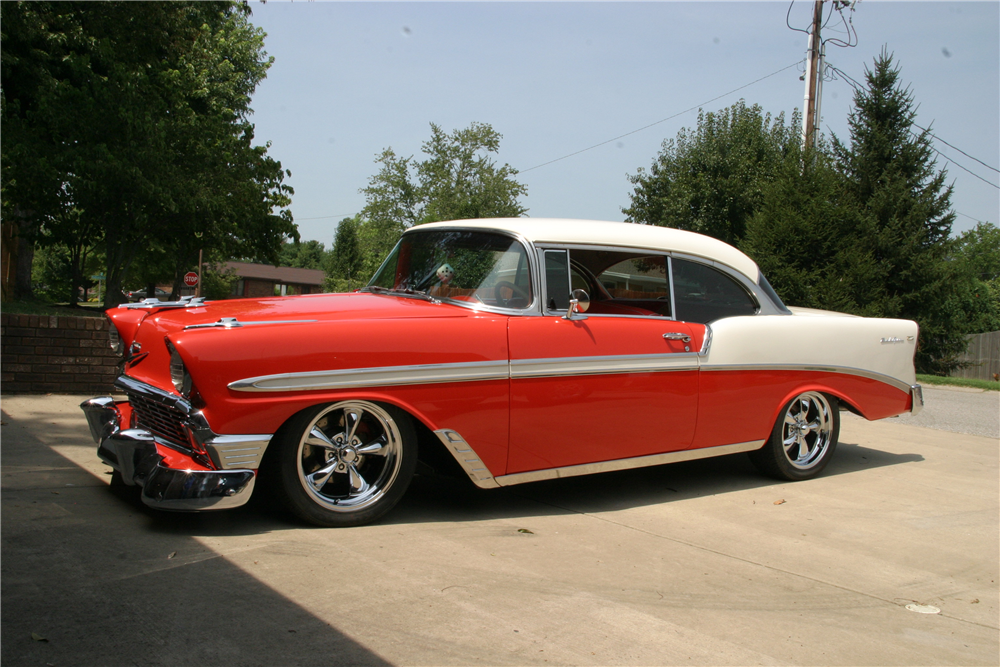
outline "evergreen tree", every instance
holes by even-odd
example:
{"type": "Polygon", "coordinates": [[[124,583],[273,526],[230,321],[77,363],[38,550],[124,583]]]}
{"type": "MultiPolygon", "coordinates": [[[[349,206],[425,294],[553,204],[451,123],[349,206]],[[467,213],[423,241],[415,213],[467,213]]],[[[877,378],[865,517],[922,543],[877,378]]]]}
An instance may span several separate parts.
{"type": "Polygon", "coordinates": [[[759,208],[765,189],[780,169],[785,156],[799,141],[797,116],[786,126],[783,113],[774,118],[764,113],[759,105],[748,107],[741,101],[718,112],[699,112],[697,130],[682,129],[675,139],[665,140],[661,150],[648,173],[642,168],[628,180],[635,185],[630,206],[622,210],[628,221],[676,228],[702,233],[735,245],[743,238],[746,223],[759,208]]]}
{"type": "Polygon", "coordinates": [[[790,151],[775,179],[765,190],[760,207],[748,223],[741,249],[754,259],[782,299],[789,305],[845,312],[860,315],[877,316],[881,313],[876,305],[882,270],[857,232],[860,216],[829,156],[822,153],[804,155],[796,148],[790,151]]]}
{"type": "Polygon", "coordinates": [[[325,284],[325,290],[340,292],[351,291],[363,285],[370,278],[370,274],[363,273],[363,258],[358,233],[361,223],[360,216],[353,218],[344,218],[338,225],[335,237],[334,245],[328,256],[327,271],[327,278],[325,284]]]}
{"type": "Polygon", "coordinates": [[[876,58],[873,70],[866,69],[866,87],[857,91],[849,118],[850,146],[834,138],[834,151],[848,193],[853,197],[860,217],[854,236],[870,253],[880,270],[881,288],[869,303],[859,305],[882,316],[916,320],[922,329],[916,362],[920,371],[942,373],[955,366],[955,356],[965,348],[964,334],[971,327],[958,295],[966,290],[967,276],[947,259],[952,243],[948,240],[955,214],[950,209],[951,186],[945,185],[946,171],[937,171],[928,131],[915,132],[916,109],[911,91],[900,84],[899,69],[893,65],[892,56],[884,51],[876,58]]]}

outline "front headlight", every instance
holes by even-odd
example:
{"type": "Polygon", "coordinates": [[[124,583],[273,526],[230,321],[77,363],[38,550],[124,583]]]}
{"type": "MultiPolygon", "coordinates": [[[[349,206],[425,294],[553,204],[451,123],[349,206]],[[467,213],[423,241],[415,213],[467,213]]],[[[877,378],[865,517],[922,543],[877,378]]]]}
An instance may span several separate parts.
{"type": "Polygon", "coordinates": [[[170,373],[172,382],[176,390],[183,396],[188,397],[191,391],[192,385],[192,380],[179,354],[171,343],[168,340],[167,345],[170,355],[170,373]]]}
{"type": "Polygon", "coordinates": [[[113,351],[117,354],[122,354],[123,350],[123,345],[118,331],[114,324],[109,324],[109,330],[108,330],[110,346],[113,351]]]}

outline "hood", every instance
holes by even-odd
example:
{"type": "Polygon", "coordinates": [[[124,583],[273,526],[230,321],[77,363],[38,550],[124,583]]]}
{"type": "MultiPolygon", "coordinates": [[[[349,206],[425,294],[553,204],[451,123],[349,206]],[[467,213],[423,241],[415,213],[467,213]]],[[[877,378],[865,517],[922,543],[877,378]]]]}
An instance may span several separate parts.
{"type": "Polygon", "coordinates": [[[344,294],[326,294],[256,299],[238,299],[207,302],[202,305],[183,307],[154,307],[150,309],[134,309],[145,313],[145,320],[154,320],[164,329],[175,330],[194,325],[207,325],[229,320],[230,325],[253,323],[257,326],[272,323],[314,321],[319,322],[340,320],[463,317],[473,314],[470,310],[415,298],[365,293],[348,293],[344,294]]]}

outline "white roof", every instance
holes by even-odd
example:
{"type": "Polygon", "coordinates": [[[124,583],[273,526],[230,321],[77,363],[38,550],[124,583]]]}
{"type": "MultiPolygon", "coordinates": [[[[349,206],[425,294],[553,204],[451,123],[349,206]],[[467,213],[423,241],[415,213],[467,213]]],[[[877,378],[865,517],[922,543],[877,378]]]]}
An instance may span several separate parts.
{"type": "Polygon", "coordinates": [[[422,229],[459,226],[472,228],[505,230],[519,234],[534,243],[547,243],[616,246],[663,251],[671,251],[699,257],[726,265],[745,275],[756,284],[759,276],[759,270],[755,262],[735,248],[717,239],[691,232],[669,228],[631,223],[565,219],[521,218],[496,218],[490,219],[450,221],[424,224],[411,229],[422,229]]]}

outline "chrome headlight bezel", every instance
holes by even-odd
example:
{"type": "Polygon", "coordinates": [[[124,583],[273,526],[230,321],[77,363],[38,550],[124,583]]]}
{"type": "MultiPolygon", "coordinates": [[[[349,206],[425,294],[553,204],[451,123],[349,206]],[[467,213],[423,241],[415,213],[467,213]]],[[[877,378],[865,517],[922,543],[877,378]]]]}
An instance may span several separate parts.
{"type": "Polygon", "coordinates": [[[168,340],[166,343],[170,356],[170,362],[169,367],[172,384],[179,393],[186,398],[190,396],[193,384],[192,379],[183,362],[181,357],[173,345],[168,340]]]}
{"type": "Polygon", "coordinates": [[[121,355],[124,350],[123,342],[117,329],[113,323],[109,323],[108,336],[109,334],[109,343],[112,350],[117,354],[121,355]]]}

